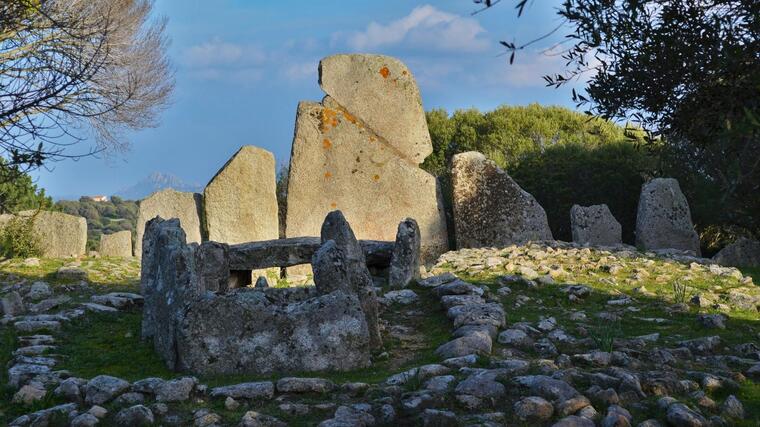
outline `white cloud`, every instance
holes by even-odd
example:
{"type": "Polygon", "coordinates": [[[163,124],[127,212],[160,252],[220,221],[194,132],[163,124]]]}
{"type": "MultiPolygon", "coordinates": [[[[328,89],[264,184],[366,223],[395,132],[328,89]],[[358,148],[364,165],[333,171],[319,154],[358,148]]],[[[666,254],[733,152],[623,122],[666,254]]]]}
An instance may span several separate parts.
{"type": "Polygon", "coordinates": [[[291,63],[291,64],[284,68],[284,77],[288,80],[294,81],[307,80],[312,80],[316,83],[319,60],[314,60],[312,61],[307,61],[291,63]]]}
{"type": "Polygon", "coordinates": [[[184,51],[182,61],[189,66],[196,67],[220,66],[242,64],[255,64],[260,63],[266,60],[266,55],[263,50],[255,46],[238,44],[226,42],[218,38],[217,38],[192,46],[184,51]]]}
{"type": "Polygon", "coordinates": [[[430,5],[423,5],[412,10],[408,15],[384,25],[376,22],[371,22],[365,31],[346,34],[334,34],[334,41],[342,41],[354,50],[364,51],[402,44],[406,47],[424,48],[428,50],[470,52],[482,51],[488,48],[490,41],[479,37],[485,31],[475,19],[444,12],[430,5]]]}

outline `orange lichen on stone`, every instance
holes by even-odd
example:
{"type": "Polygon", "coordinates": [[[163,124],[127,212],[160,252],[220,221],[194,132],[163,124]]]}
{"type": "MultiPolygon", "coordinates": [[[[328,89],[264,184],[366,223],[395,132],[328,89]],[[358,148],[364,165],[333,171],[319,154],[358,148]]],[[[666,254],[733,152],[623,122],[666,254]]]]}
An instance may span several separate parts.
{"type": "Polygon", "coordinates": [[[376,174],[373,176],[373,180],[375,181],[379,181],[380,177],[380,176],[376,174]]]}
{"type": "Polygon", "coordinates": [[[333,202],[332,202],[330,206],[334,209],[337,208],[337,203],[333,202]]]}
{"type": "Polygon", "coordinates": [[[357,124],[357,119],[347,111],[344,108],[341,112],[345,118],[347,120],[353,124],[357,124]]]}
{"type": "Polygon", "coordinates": [[[389,71],[388,67],[385,66],[381,68],[379,72],[382,76],[383,78],[387,78],[390,74],[390,69],[389,71]]]}
{"type": "Polygon", "coordinates": [[[322,132],[326,132],[330,126],[337,127],[338,123],[337,115],[337,111],[329,108],[325,108],[322,110],[321,117],[320,129],[322,132]]]}
{"type": "Polygon", "coordinates": [[[326,138],[324,138],[323,141],[323,148],[326,149],[327,149],[331,148],[332,144],[330,140],[326,138]]]}
{"type": "Polygon", "coordinates": [[[332,176],[331,172],[327,171],[326,173],[325,171],[325,175],[324,173],[325,178],[330,178],[332,176]]]}
{"type": "Polygon", "coordinates": [[[402,73],[402,75],[406,75],[409,73],[405,70],[403,70],[402,73]]]}
{"type": "Polygon", "coordinates": [[[377,139],[373,136],[371,134],[369,138],[370,142],[375,142],[376,140],[377,139]]]}

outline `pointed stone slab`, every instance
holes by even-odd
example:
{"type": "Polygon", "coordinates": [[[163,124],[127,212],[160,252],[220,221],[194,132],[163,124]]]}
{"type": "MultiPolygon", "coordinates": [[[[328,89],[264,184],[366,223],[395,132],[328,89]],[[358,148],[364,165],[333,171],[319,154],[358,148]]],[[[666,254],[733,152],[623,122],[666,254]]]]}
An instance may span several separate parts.
{"type": "Polygon", "coordinates": [[[257,147],[248,145],[240,148],[209,182],[204,191],[204,212],[208,239],[217,242],[231,244],[275,239],[279,238],[278,223],[278,211],[276,195],[275,159],[272,153],[257,147]]]}
{"type": "Polygon", "coordinates": [[[388,56],[364,54],[340,54],[321,59],[319,67],[319,82],[322,90],[357,119],[371,129],[401,157],[416,164],[420,164],[432,151],[432,145],[418,87],[409,69],[399,60],[388,56]]]}
{"type": "Polygon", "coordinates": [[[637,213],[636,230],[636,246],[644,250],[665,249],[675,249],[693,251],[698,257],[700,254],[700,239],[694,228],[687,199],[681,191],[678,181],[672,178],[656,178],[642,185],[637,213]]]}
{"type": "Polygon", "coordinates": [[[531,194],[522,189],[509,175],[481,153],[472,151],[454,155],[452,163],[453,206],[457,248],[501,247],[533,241],[551,240],[552,236],[545,211],[531,194]]]}

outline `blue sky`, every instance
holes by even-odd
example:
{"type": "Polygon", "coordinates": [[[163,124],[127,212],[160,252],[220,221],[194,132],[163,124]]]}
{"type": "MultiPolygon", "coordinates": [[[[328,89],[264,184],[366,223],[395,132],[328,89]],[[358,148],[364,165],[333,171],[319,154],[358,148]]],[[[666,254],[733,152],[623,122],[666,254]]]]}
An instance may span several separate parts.
{"type": "Polygon", "coordinates": [[[323,95],[317,84],[317,65],[320,58],[335,53],[358,52],[380,53],[396,56],[409,65],[421,89],[425,109],[442,108],[449,110],[474,107],[485,111],[502,104],[522,105],[534,102],[571,106],[569,88],[557,90],[544,87],[541,75],[562,70],[562,59],[539,52],[547,43],[518,55],[515,65],[508,66],[506,56],[500,56],[499,40],[525,41],[549,31],[559,23],[554,10],[560,0],[538,0],[518,20],[510,0],[489,11],[471,16],[477,6],[468,0],[429,1],[389,0],[365,2],[333,1],[156,0],[156,13],[168,17],[168,34],[172,42],[169,53],[176,71],[176,88],[171,106],[161,115],[159,127],[129,134],[130,151],[98,157],[54,163],[50,169],[35,173],[38,184],[54,197],[90,194],[110,194],[131,185],[155,171],[174,174],[186,181],[205,184],[240,145],[251,144],[273,151],[279,163],[288,162],[297,103],[301,100],[320,100],[323,95]]]}

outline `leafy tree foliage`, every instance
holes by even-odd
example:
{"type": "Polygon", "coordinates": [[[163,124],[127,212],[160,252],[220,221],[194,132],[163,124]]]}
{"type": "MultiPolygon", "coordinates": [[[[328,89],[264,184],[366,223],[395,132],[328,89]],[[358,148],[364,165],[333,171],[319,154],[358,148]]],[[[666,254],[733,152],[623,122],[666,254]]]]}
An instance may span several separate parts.
{"type": "Polygon", "coordinates": [[[36,209],[49,209],[53,203],[51,198],[45,194],[45,190],[37,187],[29,175],[21,171],[16,167],[8,166],[0,159],[0,213],[14,213],[25,210],[36,209]]]}
{"type": "Polygon", "coordinates": [[[0,154],[12,165],[25,169],[38,167],[46,162],[90,154],[95,151],[125,148],[124,132],[154,126],[159,112],[167,105],[174,83],[166,54],[165,20],[149,20],[153,5],[151,0],[4,0],[0,4],[0,154]],[[89,151],[70,152],[71,146],[92,136],[94,144],[89,151]]]}
{"type": "Polygon", "coordinates": [[[491,112],[482,113],[476,110],[460,110],[450,116],[443,110],[434,110],[427,113],[428,124],[433,144],[433,152],[421,166],[441,179],[447,214],[451,217],[451,192],[449,166],[451,157],[457,153],[474,150],[482,152],[511,174],[522,187],[535,196],[547,213],[554,237],[563,240],[571,240],[569,225],[569,209],[575,203],[585,205],[606,203],[623,226],[625,240],[632,243],[636,209],[641,184],[654,167],[654,156],[643,147],[643,140],[634,141],[627,137],[625,128],[601,119],[594,119],[562,107],[545,107],[535,104],[524,107],[502,106],[491,112]]]}
{"type": "MultiPolygon", "coordinates": [[[[697,210],[697,214],[712,223],[747,230],[760,237],[760,94],[760,2],[753,0],[714,0],[692,1],[650,0],[565,0],[557,12],[569,32],[566,43],[561,43],[567,65],[565,71],[545,78],[549,86],[561,86],[577,80],[586,82],[583,93],[573,90],[573,99],[590,114],[606,118],[630,121],[649,131],[649,142],[663,144],[663,161],[660,173],[678,177],[697,210]]],[[[519,46],[513,43],[501,42],[512,55],[533,42],[519,46]]],[[[528,1],[521,0],[515,5],[521,14],[528,1]]],[[[488,8],[500,2],[486,2],[488,8]]]]}
{"type": "Polygon", "coordinates": [[[110,234],[124,230],[131,230],[135,235],[138,212],[138,204],[134,201],[126,201],[114,195],[109,202],[95,202],[84,196],[77,201],[70,201],[62,200],[57,202],[55,207],[68,214],[81,216],[86,219],[88,227],[88,249],[97,249],[102,234],[110,234]]]}

